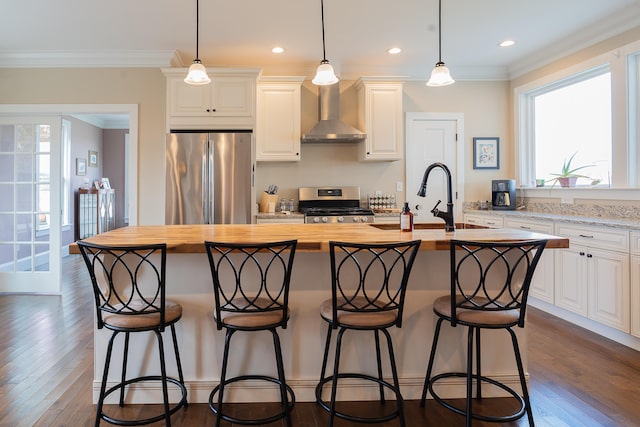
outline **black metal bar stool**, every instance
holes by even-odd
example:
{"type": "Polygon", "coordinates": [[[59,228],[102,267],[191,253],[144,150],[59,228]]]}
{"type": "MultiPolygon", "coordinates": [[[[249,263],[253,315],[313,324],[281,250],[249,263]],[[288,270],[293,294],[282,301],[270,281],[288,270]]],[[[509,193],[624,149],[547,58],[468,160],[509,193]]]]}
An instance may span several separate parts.
{"type": "Polygon", "coordinates": [[[420,239],[408,242],[399,242],[387,244],[365,244],[338,242],[330,242],[330,250],[332,285],[332,298],[323,302],[320,308],[321,317],[328,323],[327,334],[320,378],[315,390],[317,403],[329,413],[329,426],[333,426],[334,416],[354,422],[373,423],[383,422],[399,417],[401,427],[405,425],[402,397],[400,391],[392,341],[387,329],[393,326],[401,327],[406,288],[411,270],[420,244],[420,239]],[[336,410],[336,397],[338,381],[345,378],[372,381],[378,384],[381,404],[385,402],[384,389],[389,389],[394,393],[396,401],[396,411],[379,416],[362,417],[336,410]],[[343,336],[347,330],[374,332],[377,369],[377,376],[360,373],[343,373],[339,368],[343,336]],[[392,376],[392,384],[383,378],[380,345],[380,332],[386,337],[392,376]],[[332,375],[325,376],[333,329],[338,329],[332,375]],[[325,402],[322,397],[323,386],[331,382],[331,396],[329,402],[325,402]]]}
{"type": "Polygon", "coordinates": [[[284,241],[259,244],[236,244],[212,242],[205,242],[212,275],[215,301],[214,320],[218,330],[226,329],[225,342],[220,382],[211,392],[209,398],[210,409],[216,414],[216,427],[223,420],[238,424],[253,425],[270,423],[285,418],[287,426],[291,426],[291,412],[295,403],[294,391],[286,384],[281,345],[277,330],[278,327],[286,328],[290,314],[288,305],[289,287],[297,240],[284,241]],[[237,331],[268,331],[272,334],[277,368],[277,377],[250,374],[227,378],[227,368],[231,339],[237,331]],[[225,413],[223,401],[226,388],[229,384],[248,380],[259,380],[278,384],[281,404],[281,409],[278,413],[259,419],[238,418],[225,413]]]}
{"type": "Polygon", "coordinates": [[[78,246],[88,269],[94,292],[98,329],[107,328],[113,332],[109,340],[97,409],[95,425],[99,425],[101,420],[118,425],[142,425],[164,420],[167,426],[171,425],[171,415],[181,408],[187,406],[187,392],[184,382],[175,329],[175,325],[182,317],[182,306],[165,298],[166,244],[130,246],[102,246],[79,241],[78,246]],[[164,413],[145,419],[131,420],[114,418],[104,412],[104,402],[106,397],[116,391],[120,391],[119,406],[124,407],[125,390],[130,384],[156,382],[161,383],[164,413]],[[130,334],[140,332],[153,332],[157,338],[160,363],[161,375],[150,375],[131,378],[126,378],[130,334]],[[120,382],[106,390],[114,341],[120,333],[124,333],[123,363],[120,382]],[[168,377],[166,371],[164,346],[162,334],[166,327],[170,327],[178,373],[178,379],[168,377]],[[181,398],[177,403],[170,405],[168,384],[172,384],[180,390],[181,398]]]}
{"type": "Polygon", "coordinates": [[[450,293],[435,300],[433,310],[438,317],[420,405],[424,406],[427,392],[431,393],[435,401],[450,410],[466,417],[466,425],[470,426],[473,419],[491,422],[508,422],[520,419],[526,412],[530,426],[534,425],[533,415],[528,393],[518,342],[513,327],[524,327],[528,293],[533,274],[547,242],[543,240],[512,242],[479,242],[452,240],[450,244],[450,293]],[[518,371],[522,395],[509,386],[482,374],[481,367],[481,345],[480,334],[483,329],[505,329],[510,335],[518,371]],[[466,372],[447,372],[432,376],[439,336],[442,324],[446,320],[454,327],[460,325],[468,327],[466,372]],[[476,386],[476,399],[482,399],[482,383],[490,384],[507,393],[519,402],[519,409],[512,414],[491,416],[474,412],[472,406],[474,381],[476,386]],[[466,408],[459,408],[441,398],[434,389],[435,382],[452,377],[466,378],[466,408]],[[474,352],[474,340],[476,372],[473,372],[474,352]]]}

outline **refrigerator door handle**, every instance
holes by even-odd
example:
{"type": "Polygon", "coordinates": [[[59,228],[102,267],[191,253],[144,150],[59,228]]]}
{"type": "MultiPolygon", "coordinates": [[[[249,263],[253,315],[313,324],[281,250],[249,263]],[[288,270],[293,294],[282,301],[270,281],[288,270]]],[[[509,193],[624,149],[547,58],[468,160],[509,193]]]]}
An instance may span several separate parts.
{"type": "Polygon", "coordinates": [[[201,199],[202,207],[202,224],[210,224],[210,216],[211,216],[209,207],[210,193],[210,183],[208,178],[209,174],[210,163],[209,159],[208,142],[205,146],[205,155],[202,156],[202,169],[201,167],[202,175],[201,179],[202,185],[202,201],[201,199]]]}

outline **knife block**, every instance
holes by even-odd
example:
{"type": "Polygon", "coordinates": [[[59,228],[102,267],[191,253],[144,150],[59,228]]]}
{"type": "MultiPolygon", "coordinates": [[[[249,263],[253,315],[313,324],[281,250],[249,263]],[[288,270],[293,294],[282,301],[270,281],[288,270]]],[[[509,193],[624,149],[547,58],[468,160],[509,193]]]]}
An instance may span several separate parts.
{"type": "Polygon", "coordinates": [[[269,194],[263,191],[259,204],[259,213],[275,213],[275,209],[278,198],[277,194],[269,194]]]}

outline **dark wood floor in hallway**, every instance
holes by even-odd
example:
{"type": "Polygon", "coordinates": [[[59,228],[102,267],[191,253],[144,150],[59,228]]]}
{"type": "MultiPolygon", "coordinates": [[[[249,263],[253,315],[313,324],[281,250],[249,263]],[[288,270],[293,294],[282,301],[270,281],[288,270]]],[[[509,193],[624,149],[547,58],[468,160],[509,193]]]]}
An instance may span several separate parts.
{"type": "MultiPolygon", "coordinates": [[[[88,275],[78,256],[65,257],[63,268],[63,292],[61,296],[0,295],[0,426],[87,426],[93,424],[95,407],[91,401],[91,384],[93,376],[93,318],[88,275]]],[[[640,405],[638,399],[640,388],[640,353],[534,309],[530,309],[528,320],[530,386],[536,426],[640,426],[640,405]]],[[[405,403],[408,427],[463,426],[465,421],[429,400],[424,409],[413,400],[405,403]]],[[[211,426],[214,418],[206,404],[193,404],[171,417],[174,426],[211,426]]],[[[294,426],[299,427],[318,427],[326,425],[327,415],[314,403],[297,403],[294,412],[294,426]]],[[[237,410],[246,413],[263,411],[266,404],[237,405],[237,410]]],[[[350,408],[371,412],[377,410],[377,403],[349,403],[350,408]]],[[[145,412],[155,408],[143,405],[135,405],[127,411],[145,412]]],[[[505,407],[504,400],[486,399],[499,410],[505,407]]],[[[527,426],[526,418],[506,425],[527,426]]],[[[336,427],[362,425],[338,421],[336,427]]],[[[397,420],[380,426],[398,426],[397,420]]],[[[491,425],[486,423],[473,423],[478,426],[491,425]]]]}

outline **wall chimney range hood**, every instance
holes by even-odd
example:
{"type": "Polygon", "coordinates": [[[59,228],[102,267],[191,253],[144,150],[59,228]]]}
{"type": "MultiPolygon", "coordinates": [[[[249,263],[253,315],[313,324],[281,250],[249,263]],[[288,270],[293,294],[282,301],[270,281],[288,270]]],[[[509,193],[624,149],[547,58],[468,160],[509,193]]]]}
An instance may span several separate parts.
{"type": "Polygon", "coordinates": [[[339,89],[339,82],[332,85],[319,86],[319,102],[320,120],[314,127],[302,136],[301,141],[304,143],[328,143],[351,142],[360,142],[366,140],[366,134],[355,128],[341,121],[339,117],[340,94],[339,89]]]}

